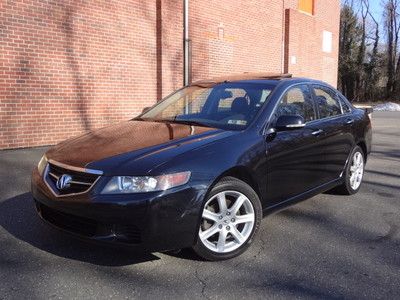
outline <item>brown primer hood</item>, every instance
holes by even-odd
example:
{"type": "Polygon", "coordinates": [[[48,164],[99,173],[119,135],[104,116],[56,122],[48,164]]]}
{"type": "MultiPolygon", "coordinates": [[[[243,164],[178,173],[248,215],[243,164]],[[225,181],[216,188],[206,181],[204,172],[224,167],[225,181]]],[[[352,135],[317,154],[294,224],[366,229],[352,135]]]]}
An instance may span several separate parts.
{"type": "Polygon", "coordinates": [[[47,158],[75,167],[84,167],[89,163],[117,155],[161,144],[206,132],[215,129],[198,126],[192,126],[181,124],[141,121],[129,121],[92,131],[81,136],[67,140],[51,148],[46,154],[47,158]]]}

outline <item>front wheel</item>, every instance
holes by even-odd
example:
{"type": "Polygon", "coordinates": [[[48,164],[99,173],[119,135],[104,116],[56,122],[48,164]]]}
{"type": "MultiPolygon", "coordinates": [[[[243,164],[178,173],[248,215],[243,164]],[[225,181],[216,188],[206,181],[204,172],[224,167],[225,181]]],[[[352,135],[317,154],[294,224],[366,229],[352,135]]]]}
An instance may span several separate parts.
{"type": "Polygon", "coordinates": [[[353,150],[350,156],[350,159],[346,168],[344,175],[345,176],[343,184],[335,189],[335,192],[346,195],[352,195],[358,192],[361,186],[362,181],[364,173],[365,163],[365,159],[363,150],[357,145],[353,150]]]}
{"type": "Polygon", "coordinates": [[[241,254],[249,247],[259,227],[262,216],[262,210],[259,198],[255,191],[249,185],[242,181],[232,177],[225,177],[213,188],[203,208],[197,241],[193,248],[198,255],[208,260],[217,261],[232,258],[241,254]]]}

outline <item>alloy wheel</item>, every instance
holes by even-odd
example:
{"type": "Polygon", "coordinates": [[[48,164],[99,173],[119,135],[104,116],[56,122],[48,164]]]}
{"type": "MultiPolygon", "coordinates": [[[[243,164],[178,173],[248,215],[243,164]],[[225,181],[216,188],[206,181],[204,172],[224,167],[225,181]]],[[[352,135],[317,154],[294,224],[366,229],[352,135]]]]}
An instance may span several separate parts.
{"type": "Polygon", "coordinates": [[[359,152],[355,152],[353,156],[350,168],[350,185],[353,190],[357,190],[360,186],[362,181],[364,170],[364,162],[363,155],[359,152]]]}
{"type": "Polygon", "coordinates": [[[245,243],[250,236],[253,230],[255,222],[255,215],[253,206],[250,200],[243,194],[237,191],[223,191],[211,197],[207,202],[203,210],[201,224],[199,231],[199,237],[204,246],[210,250],[217,253],[227,253],[235,250],[245,243]]]}

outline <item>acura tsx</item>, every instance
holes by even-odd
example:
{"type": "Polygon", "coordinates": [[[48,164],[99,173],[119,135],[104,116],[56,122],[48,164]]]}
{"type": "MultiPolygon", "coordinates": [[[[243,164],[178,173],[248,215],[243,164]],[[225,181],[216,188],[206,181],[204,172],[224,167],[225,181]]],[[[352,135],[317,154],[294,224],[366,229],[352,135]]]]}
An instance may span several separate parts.
{"type": "Polygon", "coordinates": [[[326,83],[304,78],[293,78],[287,74],[246,74],[241,75],[198,81],[175,92],[131,120],[96,130],[60,143],[46,152],[32,173],[32,192],[39,216],[48,223],[60,229],[89,239],[139,247],[151,251],[164,251],[192,247],[197,254],[206,260],[220,260],[234,257],[244,252],[254,239],[263,216],[326,191],[350,195],[360,190],[366,160],[371,148],[371,122],[367,111],[355,108],[344,96],[326,83]]]}

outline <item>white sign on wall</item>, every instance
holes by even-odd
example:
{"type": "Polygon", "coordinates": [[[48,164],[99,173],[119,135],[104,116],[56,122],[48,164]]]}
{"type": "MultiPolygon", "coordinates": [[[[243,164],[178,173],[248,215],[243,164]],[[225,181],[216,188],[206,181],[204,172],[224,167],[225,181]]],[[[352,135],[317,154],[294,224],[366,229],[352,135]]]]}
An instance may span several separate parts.
{"type": "Polygon", "coordinates": [[[324,29],[323,33],[322,50],[322,51],[326,53],[330,53],[332,52],[333,36],[332,32],[326,31],[324,29]]]}

